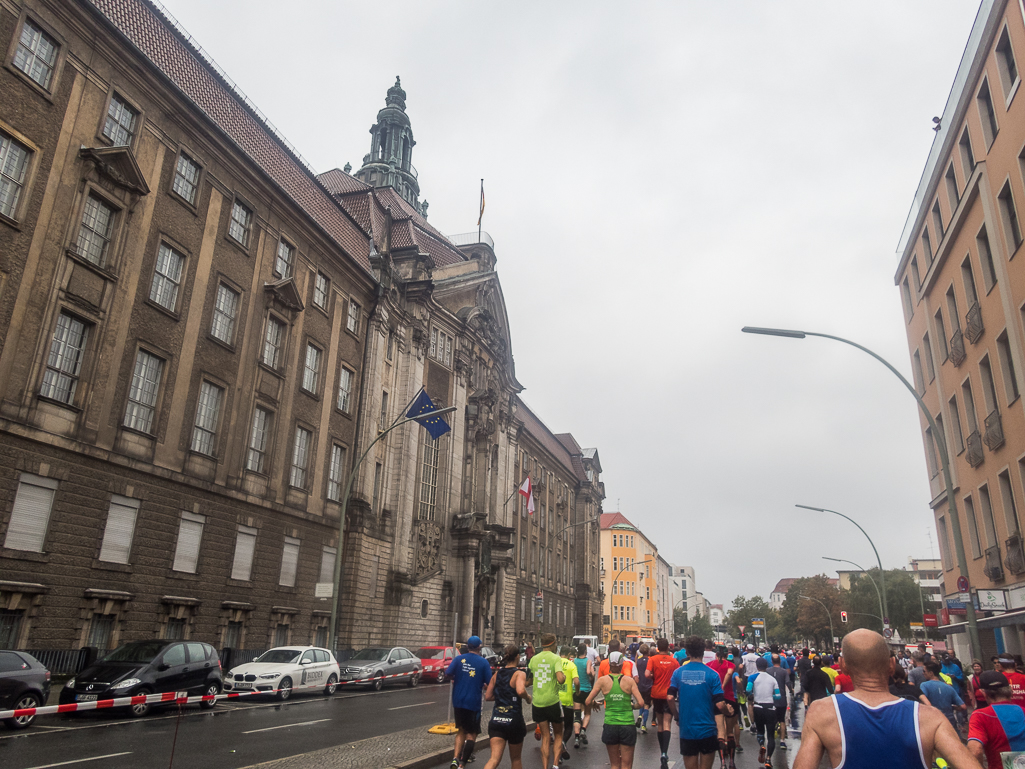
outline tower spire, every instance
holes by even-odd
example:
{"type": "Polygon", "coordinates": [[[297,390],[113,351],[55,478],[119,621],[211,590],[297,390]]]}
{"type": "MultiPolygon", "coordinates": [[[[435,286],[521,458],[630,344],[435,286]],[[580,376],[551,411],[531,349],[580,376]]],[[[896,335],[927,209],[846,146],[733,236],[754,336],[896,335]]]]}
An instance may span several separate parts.
{"type": "Polygon", "coordinates": [[[355,173],[355,177],[374,187],[391,187],[419,211],[419,187],[416,170],[411,161],[412,148],[415,144],[409,118],[405,111],[406,105],[406,92],[402,89],[400,77],[396,75],[395,84],[387,91],[385,107],[378,112],[376,123],[369,129],[372,136],[371,151],[364,157],[362,167],[355,173]]]}

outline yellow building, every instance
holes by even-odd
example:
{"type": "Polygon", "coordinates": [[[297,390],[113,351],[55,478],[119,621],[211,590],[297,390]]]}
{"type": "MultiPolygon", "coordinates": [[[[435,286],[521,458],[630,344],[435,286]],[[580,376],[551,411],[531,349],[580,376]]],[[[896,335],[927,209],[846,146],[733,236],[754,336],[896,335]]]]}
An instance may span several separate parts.
{"type": "Polygon", "coordinates": [[[619,512],[602,514],[600,523],[601,533],[600,551],[601,555],[601,592],[603,597],[602,640],[607,641],[615,637],[628,643],[635,637],[657,637],[663,634],[658,627],[656,568],[658,549],[644,534],[619,512]]]}

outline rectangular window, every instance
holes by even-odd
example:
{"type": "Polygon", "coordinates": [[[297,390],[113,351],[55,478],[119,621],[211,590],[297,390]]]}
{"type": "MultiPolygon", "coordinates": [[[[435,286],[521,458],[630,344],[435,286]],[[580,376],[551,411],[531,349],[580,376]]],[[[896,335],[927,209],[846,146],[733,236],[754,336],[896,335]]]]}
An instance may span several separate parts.
{"type": "Polygon", "coordinates": [[[307,485],[307,470],[309,458],[309,453],[312,440],[312,432],[300,426],[296,428],[292,459],[290,471],[290,485],[295,488],[305,489],[307,485]]]}
{"type": "Polygon", "coordinates": [[[302,388],[311,393],[316,394],[319,382],[319,375],[322,355],[322,351],[312,344],[308,344],[305,358],[302,388]]]}
{"type": "Polygon", "coordinates": [[[980,558],[982,554],[981,542],[979,532],[977,518],[972,497],[969,495],[964,498],[964,503],[968,525],[970,542],[973,558],[980,558]]]}
{"type": "Polygon", "coordinates": [[[181,278],[182,270],[185,259],[184,255],[162,242],[159,249],[149,296],[150,300],[169,310],[175,311],[181,278]]]}
{"type": "Polygon", "coordinates": [[[278,623],[275,628],[274,641],[274,646],[284,646],[289,644],[290,626],[282,623],[278,623]]]}
{"type": "Polygon", "coordinates": [[[1006,329],[997,339],[997,344],[1005,389],[1008,404],[1012,403],[1019,397],[1019,389],[1007,333],[1006,329]]]}
{"type": "Polygon", "coordinates": [[[180,526],[173,563],[172,570],[188,573],[196,573],[206,516],[184,511],[181,514],[180,526]]]}
{"type": "Polygon", "coordinates": [[[240,294],[222,283],[218,285],[212,317],[211,335],[228,344],[232,345],[240,297],[240,294]]]}
{"type": "Polygon", "coordinates": [[[28,18],[23,25],[20,40],[12,62],[14,67],[21,71],[43,88],[49,90],[53,77],[59,47],[56,41],[28,18]]]}
{"type": "Polygon", "coordinates": [[[112,495],[99,556],[100,561],[124,564],[128,564],[140,502],[138,500],[117,495],[112,495]]]}
{"type": "Polygon", "coordinates": [[[190,204],[195,205],[197,194],[201,167],[186,153],[181,152],[178,158],[172,188],[178,195],[190,204]]]}
{"type": "Polygon", "coordinates": [[[976,99],[986,145],[987,151],[990,149],[998,133],[999,129],[987,79],[983,81],[982,85],[979,90],[976,99]]]}
{"type": "Polygon", "coordinates": [[[381,409],[379,423],[379,430],[382,431],[387,428],[389,416],[389,395],[387,391],[382,391],[381,409]]]}
{"type": "Polygon", "coordinates": [[[929,335],[927,332],[923,338],[923,353],[925,369],[927,376],[927,381],[932,382],[935,378],[935,368],[933,355],[929,335]]]}
{"type": "Polygon", "coordinates": [[[42,552],[49,519],[58,482],[48,478],[22,473],[19,479],[19,483],[4,542],[4,548],[34,552],[42,552]]]}
{"type": "Polygon", "coordinates": [[[73,316],[61,311],[58,317],[40,390],[41,396],[68,404],[72,403],[75,395],[88,333],[87,325],[73,316]]]}
{"type": "Polygon", "coordinates": [[[945,180],[951,212],[955,211],[958,205],[960,197],[960,191],[958,187],[953,162],[948,167],[945,176],[945,180]]]}
{"type": "Polygon", "coordinates": [[[395,335],[394,331],[389,331],[387,339],[386,358],[389,362],[393,360],[395,335]]]}
{"type": "Polygon", "coordinates": [[[351,300],[350,299],[348,308],[347,325],[347,330],[355,334],[359,334],[361,309],[359,304],[351,300]]]}
{"type": "Polygon", "coordinates": [[[922,286],[920,273],[918,264],[917,257],[913,257],[910,263],[910,268],[916,295],[921,293],[922,286]]]}
{"type": "Polygon", "coordinates": [[[418,517],[423,520],[434,520],[435,513],[439,459],[439,441],[425,435],[423,442],[423,451],[421,471],[419,509],[418,517]]]}
{"type": "Polygon", "coordinates": [[[1009,471],[1005,470],[998,475],[998,480],[1008,533],[1013,534],[1019,533],[1020,529],[1014,496],[1010,478],[1009,471]]]}
{"type": "Polygon", "coordinates": [[[244,247],[249,247],[253,214],[252,210],[238,200],[234,200],[232,209],[228,232],[233,239],[244,247]]]}
{"type": "Polygon", "coordinates": [[[339,386],[337,400],[337,408],[347,414],[350,410],[353,372],[343,366],[340,370],[339,381],[339,386]]]}
{"type": "Polygon", "coordinates": [[[927,271],[928,273],[928,266],[933,262],[933,253],[931,239],[928,227],[923,227],[922,240],[924,256],[927,271]]]}
{"type": "Polygon", "coordinates": [[[959,454],[964,448],[964,441],[959,411],[957,403],[956,394],[949,399],[948,408],[950,419],[953,445],[956,453],[959,454]]]}
{"type": "Polygon", "coordinates": [[[525,535],[520,538],[519,559],[519,568],[522,570],[526,570],[527,542],[525,535]]]}
{"type": "Polygon", "coordinates": [[[86,260],[100,267],[105,266],[116,213],[114,208],[93,193],[86,197],[82,218],[76,245],[76,253],[86,260]]]}
{"type": "Polygon", "coordinates": [[[972,267],[970,255],[967,255],[961,265],[961,270],[964,288],[967,304],[969,309],[978,302],[978,295],[972,267]]]}
{"type": "Polygon", "coordinates": [[[937,310],[934,320],[936,335],[938,340],[939,352],[941,356],[941,363],[946,361],[949,356],[949,352],[946,332],[941,310],[937,310]]]}
{"type": "Polygon", "coordinates": [[[978,429],[977,413],[975,408],[973,392],[969,378],[962,383],[962,398],[964,402],[965,414],[970,434],[978,429]]]}
{"type": "Polygon", "coordinates": [[[134,137],[139,113],[123,99],[116,91],[111,97],[102,135],[111,141],[113,146],[130,146],[134,137]]]}
{"type": "Polygon", "coordinates": [[[285,536],[283,549],[281,567],[279,578],[279,585],[290,587],[295,587],[300,545],[300,539],[285,536]]]}
{"type": "Polygon", "coordinates": [[[970,137],[969,131],[966,125],[959,141],[959,146],[962,164],[967,185],[967,181],[973,172],[975,168],[976,163],[970,137]]]}
{"type": "Polygon", "coordinates": [[[1007,27],[1005,25],[996,47],[996,57],[1005,99],[1005,101],[1010,98],[1013,89],[1018,80],[1018,73],[1014,54],[1007,27]]]}
{"type": "Polygon", "coordinates": [[[278,369],[281,363],[281,359],[285,338],[285,324],[273,316],[268,316],[263,349],[262,362],[273,369],[278,369]]]}
{"type": "Polygon", "coordinates": [[[252,565],[254,560],[256,539],[258,532],[256,528],[240,525],[237,530],[234,555],[232,564],[231,579],[248,582],[251,578],[252,565]]]}
{"type": "Polygon", "coordinates": [[[988,486],[984,485],[979,490],[980,506],[982,515],[985,538],[987,548],[997,545],[997,537],[988,486]]]}
{"type": "Polygon", "coordinates": [[[27,148],[0,132],[0,213],[13,219],[17,212],[27,172],[30,152],[27,148]]]}
{"type": "Polygon", "coordinates": [[[453,339],[454,338],[437,328],[433,328],[431,332],[430,351],[430,356],[447,366],[451,366],[452,362],[453,339]]]}
{"type": "Polygon", "coordinates": [[[1022,234],[1009,181],[1004,186],[998,196],[1003,224],[1009,243],[1009,250],[1013,257],[1014,253],[1022,243],[1022,234]]]}
{"type": "Polygon", "coordinates": [[[381,493],[381,489],[383,481],[383,466],[381,462],[376,462],[374,470],[372,501],[372,511],[376,513],[379,509],[381,493]]]}
{"type": "Polygon", "coordinates": [[[268,439],[272,417],[270,412],[262,408],[255,408],[247,455],[247,470],[260,473],[264,472],[268,439]]]}
{"type": "Polygon", "coordinates": [[[985,405],[987,416],[998,409],[998,404],[992,370],[988,355],[980,360],[979,366],[985,405]]]}
{"type": "Polygon", "coordinates": [[[330,281],[322,272],[318,272],[315,278],[314,291],[314,304],[323,309],[327,309],[328,304],[330,281]]]}
{"type": "Polygon", "coordinates": [[[329,546],[322,546],[322,558],[320,568],[319,583],[334,583],[334,576],[335,564],[337,556],[337,548],[329,546]]]}
{"type": "Polygon", "coordinates": [[[200,388],[191,445],[192,451],[211,456],[215,453],[216,446],[216,433],[224,392],[223,388],[206,381],[202,381],[200,388]]]}
{"type": "Polygon", "coordinates": [[[906,322],[909,322],[913,316],[914,311],[910,288],[906,277],[901,284],[901,289],[904,308],[906,318],[906,322]]]}
{"type": "Polygon", "coordinates": [[[283,240],[279,240],[275,261],[274,272],[283,278],[287,278],[291,276],[293,271],[295,258],[295,247],[283,240]]]}
{"type": "Polygon", "coordinates": [[[226,626],[224,636],[223,648],[229,648],[234,649],[241,648],[243,625],[243,621],[237,621],[229,620],[226,626]]]}
{"type": "Polygon", "coordinates": [[[924,391],[924,380],[921,359],[920,351],[916,349],[913,354],[913,377],[916,391],[921,395],[924,391]]]}
{"type": "Polygon", "coordinates": [[[327,495],[328,499],[335,501],[341,501],[341,496],[343,492],[343,485],[346,460],[346,449],[338,445],[333,445],[330,461],[328,477],[327,495]]]}
{"type": "Polygon", "coordinates": [[[958,308],[952,283],[948,288],[945,296],[948,314],[950,321],[951,333],[954,333],[960,329],[960,313],[958,308]]]}
{"type": "Polygon", "coordinates": [[[113,614],[93,614],[91,618],[88,644],[102,651],[110,650],[117,615],[113,614]]]}
{"type": "Polygon", "coordinates": [[[129,391],[124,421],[126,427],[148,433],[153,432],[153,424],[164,362],[163,360],[143,350],[138,350],[129,391]]]}
{"type": "Polygon", "coordinates": [[[987,292],[988,293],[996,283],[997,279],[989,240],[987,231],[984,226],[979,232],[976,238],[976,242],[980,259],[980,264],[984,280],[984,284],[987,292]]]}
{"type": "Polygon", "coordinates": [[[942,240],[944,229],[940,206],[937,199],[935,202],[931,212],[932,216],[933,224],[938,236],[938,240],[942,240]]]}

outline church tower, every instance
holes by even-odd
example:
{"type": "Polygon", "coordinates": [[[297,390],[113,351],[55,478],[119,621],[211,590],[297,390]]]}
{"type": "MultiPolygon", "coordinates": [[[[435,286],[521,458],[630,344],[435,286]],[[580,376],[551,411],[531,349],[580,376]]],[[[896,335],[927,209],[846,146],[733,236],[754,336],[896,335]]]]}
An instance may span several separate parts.
{"type": "Polygon", "coordinates": [[[372,136],[371,152],[364,157],[362,166],[353,176],[374,187],[392,187],[408,202],[419,211],[419,188],[416,171],[411,162],[412,149],[415,144],[409,118],[405,111],[405,92],[401,87],[400,80],[397,76],[395,85],[388,90],[385,107],[379,111],[376,123],[369,129],[372,136]]]}

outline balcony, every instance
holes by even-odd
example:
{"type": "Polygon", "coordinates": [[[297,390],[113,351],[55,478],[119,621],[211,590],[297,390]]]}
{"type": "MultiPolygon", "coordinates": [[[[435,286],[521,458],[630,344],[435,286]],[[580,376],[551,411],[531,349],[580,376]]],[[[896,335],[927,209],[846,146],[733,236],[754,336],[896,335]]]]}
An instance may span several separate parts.
{"type": "Polygon", "coordinates": [[[964,342],[961,330],[959,328],[951,337],[949,341],[949,356],[955,367],[959,367],[964,361],[966,357],[964,342]]]}
{"type": "Polygon", "coordinates": [[[973,345],[981,338],[984,331],[984,326],[981,313],[981,308],[978,302],[975,302],[966,314],[966,320],[965,335],[973,345]]]}
{"type": "Polygon", "coordinates": [[[984,575],[992,581],[1002,581],[1004,578],[1004,571],[1001,562],[1000,550],[999,545],[995,545],[986,549],[985,554],[985,567],[983,571],[984,575]]]}
{"type": "Polygon", "coordinates": [[[985,420],[985,431],[983,440],[988,448],[993,452],[1003,445],[1004,441],[1004,434],[1002,428],[1002,422],[1000,414],[998,410],[994,409],[985,420]]]}
{"type": "Polygon", "coordinates": [[[1020,532],[1015,532],[1005,541],[1006,554],[1004,562],[1008,570],[1013,574],[1020,574],[1025,572],[1025,550],[1023,550],[1023,540],[1020,532]]]}
{"type": "Polygon", "coordinates": [[[977,429],[968,436],[967,441],[966,459],[972,467],[977,467],[981,465],[984,459],[981,435],[977,429]]]}

